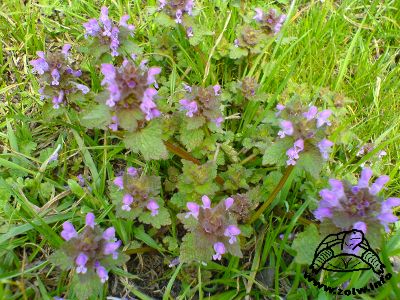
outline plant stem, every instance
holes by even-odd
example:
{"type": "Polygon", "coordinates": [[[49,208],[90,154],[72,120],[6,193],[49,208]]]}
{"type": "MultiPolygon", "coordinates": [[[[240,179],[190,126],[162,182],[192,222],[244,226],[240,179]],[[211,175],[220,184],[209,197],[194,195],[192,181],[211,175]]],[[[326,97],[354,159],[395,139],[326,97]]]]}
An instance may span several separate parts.
{"type": "Polygon", "coordinates": [[[198,165],[202,164],[201,163],[200,161],[189,154],[188,152],[181,148],[175,145],[168,141],[164,141],[164,143],[166,147],[169,151],[186,160],[188,160],[198,165]]]}
{"type": "Polygon", "coordinates": [[[243,159],[240,163],[240,165],[243,165],[250,161],[254,159],[260,154],[258,150],[256,150],[256,151],[247,157],[243,159]]]}
{"type": "MultiPolygon", "coordinates": [[[[201,165],[201,162],[197,159],[190,155],[188,152],[181,148],[175,145],[168,141],[164,141],[164,143],[166,147],[169,151],[186,160],[188,160],[198,165],[201,165]]],[[[215,179],[218,184],[222,185],[224,184],[224,180],[218,174],[215,179]]]]}
{"type": "Polygon", "coordinates": [[[294,167],[295,166],[289,165],[286,169],[281,179],[266,201],[263,204],[254,214],[251,218],[248,223],[251,224],[260,217],[272,202],[283,187],[292,171],[294,167]]]}

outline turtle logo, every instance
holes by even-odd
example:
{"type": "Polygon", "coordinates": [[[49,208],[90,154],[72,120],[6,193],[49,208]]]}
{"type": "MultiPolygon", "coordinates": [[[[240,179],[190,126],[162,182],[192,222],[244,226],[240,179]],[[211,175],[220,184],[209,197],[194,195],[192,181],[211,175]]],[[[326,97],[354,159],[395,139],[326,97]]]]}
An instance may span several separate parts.
{"type": "Polygon", "coordinates": [[[365,237],[363,232],[356,229],[351,230],[329,235],[320,243],[315,252],[313,261],[310,267],[312,273],[317,274],[322,269],[329,271],[340,272],[351,272],[370,269],[378,275],[384,274],[384,266],[380,260],[376,252],[373,251],[365,237]]]}

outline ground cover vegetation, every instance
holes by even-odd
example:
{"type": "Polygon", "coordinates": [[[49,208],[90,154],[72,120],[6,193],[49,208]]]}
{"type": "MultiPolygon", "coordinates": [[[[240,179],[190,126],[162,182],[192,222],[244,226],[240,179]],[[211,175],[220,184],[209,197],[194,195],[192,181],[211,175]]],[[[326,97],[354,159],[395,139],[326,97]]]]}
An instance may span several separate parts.
{"type": "MultiPolygon", "coordinates": [[[[397,212],[400,205],[399,190],[399,62],[400,2],[394,0],[294,1],[210,1],[206,0],[102,1],[19,1],[5,0],[0,5],[0,294],[0,299],[337,299],[304,277],[320,242],[328,235],[354,229],[361,231],[392,276],[383,286],[356,297],[364,299],[400,299],[400,236],[397,212]]],[[[381,278],[372,270],[345,273],[321,271],[317,279],[326,285],[352,290],[381,278]]]]}

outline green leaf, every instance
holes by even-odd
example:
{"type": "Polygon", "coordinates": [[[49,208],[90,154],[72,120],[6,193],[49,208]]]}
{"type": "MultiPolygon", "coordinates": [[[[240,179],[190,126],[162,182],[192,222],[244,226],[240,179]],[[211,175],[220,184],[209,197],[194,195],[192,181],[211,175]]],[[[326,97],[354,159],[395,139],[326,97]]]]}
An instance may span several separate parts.
{"type": "Polygon", "coordinates": [[[267,147],[263,156],[263,159],[262,164],[265,165],[275,165],[282,166],[286,164],[287,157],[286,155],[286,151],[292,146],[293,142],[289,139],[284,138],[286,139],[281,139],[267,147]]]}
{"type": "Polygon", "coordinates": [[[163,27],[175,27],[176,24],[174,20],[166,14],[161,12],[160,12],[154,20],[155,23],[163,27]]]}
{"type": "Polygon", "coordinates": [[[151,122],[147,127],[137,132],[129,133],[125,135],[124,141],[125,145],[129,148],[136,153],[140,152],[144,156],[145,160],[158,159],[166,159],[168,154],[167,150],[161,138],[162,132],[160,124],[155,122],[151,122]]]}
{"type": "Polygon", "coordinates": [[[204,26],[196,24],[193,24],[192,29],[193,27],[193,36],[189,38],[189,43],[193,46],[195,46],[203,42],[205,37],[208,36],[214,35],[214,32],[209,30],[204,26]]]}
{"type": "Polygon", "coordinates": [[[75,274],[72,280],[72,289],[78,299],[84,300],[90,298],[88,297],[95,296],[97,300],[103,297],[99,297],[103,289],[103,285],[97,275],[93,270],[88,268],[87,272],[84,274],[75,274]]]}
{"type": "Polygon", "coordinates": [[[129,39],[125,39],[121,45],[119,51],[121,52],[125,52],[128,56],[132,54],[141,54],[143,51],[143,49],[136,44],[136,43],[129,39]]]}
{"type": "Polygon", "coordinates": [[[201,144],[204,138],[204,133],[202,129],[188,130],[184,127],[181,127],[180,134],[180,139],[183,144],[184,144],[188,151],[192,151],[193,149],[201,144]]]}
{"type": "Polygon", "coordinates": [[[177,239],[171,236],[166,236],[165,238],[164,236],[163,243],[168,245],[168,249],[169,251],[173,251],[177,249],[178,247],[178,243],[177,239]]]}
{"type": "Polygon", "coordinates": [[[186,208],[186,203],[188,202],[186,196],[185,198],[185,194],[181,193],[177,192],[179,193],[175,193],[171,198],[169,202],[170,203],[180,209],[185,208],[186,208]]]}
{"type": "Polygon", "coordinates": [[[180,255],[179,260],[183,263],[189,263],[195,261],[202,262],[206,262],[211,260],[214,253],[212,246],[208,243],[198,243],[195,233],[187,233],[183,238],[180,250],[180,255]]]}
{"type": "Polygon", "coordinates": [[[238,163],[239,161],[239,156],[236,150],[230,145],[226,143],[225,143],[221,145],[221,149],[226,153],[229,160],[234,163],[238,163]]]}
{"type": "Polygon", "coordinates": [[[137,125],[137,120],[139,120],[142,118],[142,114],[136,110],[122,109],[124,110],[119,110],[117,113],[117,117],[119,122],[119,126],[127,130],[132,132],[136,130],[138,123],[137,125]]]}
{"type": "Polygon", "coordinates": [[[303,170],[312,176],[313,178],[317,179],[320,177],[320,173],[324,164],[323,158],[322,158],[320,153],[312,150],[304,153],[301,153],[299,158],[296,164],[296,168],[303,170]]]}
{"type": "Polygon", "coordinates": [[[74,263],[73,259],[68,256],[67,255],[62,249],[60,249],[53,253],[48,259],[51,263],[60,267],[61,269],[66,270],[70,269],[74,264],[74,263]]]}
{"type": "Polygon", "coordinates": [[[310,265],[313,261],[314,253],[318,246],[321,240],[317,227],[313,224],[308,226],[305,231],[297,235],[293,242],[292,247],[297,253],[295,258],[295,262],[299,264],[306,264],[310,265]]]}
{"type": "Polygon", "coordinates": [[[40,195],[42,199],[47,201],[50,200],[52,194],[54,193],[55,189],[54,185],[52,183],[48,182],[42,182],[41,184],[40,182],[39,195],[40,195]]]}
{"type": "Polygon", "coordinates": [[[189,130],[197,129],[201,127],[201,126],[205,124],[206,120],[203,116],[194,116],[191,118],[185,118],[186,128],[189,130]]]}
{"type": "Polygon", "coordinates": [[[80,117],[80,123],[85,127],[90,129],[93,128],[97,128],[104,129],[111,121],[111,114],[108,106],[102,104],[98,104],[89,107],[85,109],[80,117]]]}
{"type": "Polygon", "coordinates": [[[239,59],[248,55],[248,50],[240,47],[236,47],[235,45],[231,45],[230,47],[230,51],[229,56],[231,59],[239,59]]]}
{"type": "Polygon", "coordinates": [[[171,224],[171,221],[169,212],[169,210],[159,204],[160,205],[157,216],[152,216],[150,212],[148,211],[143,212],[139,217],[139,221],[146,224],[150,224],[154,227],[158,229],[162,226],[169,225],[171,224]]]}

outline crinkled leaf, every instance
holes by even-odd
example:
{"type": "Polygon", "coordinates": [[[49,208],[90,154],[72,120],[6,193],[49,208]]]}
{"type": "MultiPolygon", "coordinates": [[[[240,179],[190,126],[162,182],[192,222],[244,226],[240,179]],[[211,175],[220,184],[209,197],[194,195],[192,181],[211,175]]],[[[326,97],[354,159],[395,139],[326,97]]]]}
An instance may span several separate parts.
{"type": "Polygon", "coordinates": [[[84,274],[75,274],[72,280],[72,289],[77,298],[83,300],[87,299],[92,296],[98,298],[101,293],[103,289],[103,285],[97,275],[93,270],[88,268],[87,272],[84,274]]]}
{"type": "Polygon", "coordinates": [[[180,254],[179,261],[185,263],[189,263],[195,261],[202,262],[206,262],[211,260],[214,253],[213,246],[206,242],[204,243],[199,242],[195,234],[191,233],[187,233],[183,238],[182,243],[180,249],[180,254]]]}
{"type": "Polygon", "coordinates": [[[171,224],[170,214],[169,213],[168,209],[167,209],[159,204],[160,205],[157,216],[152,216],[150,212],[149,211],[145,211],[141,213],[139,217],[139,221],[146,224],[150,224],[154,227],[158,229],[162,226],[169,225],[171,224]]]}
{"type": "Polygon", "coordinates": [[[188,130],[187,128],[183,127],[182,127],[180,131],[180,139],[181,141],[189,151],[198,146],[202,143],[204,137],[204,133],[202,129],[188,130]]]}
{"type": "Polygon", "coordinates": [[[163,159],[167,158],[168,153],[166,148],[161,137],[162,133],[161,127],[159,123],[152,122],[146,127],[140,131],[126,134],[124,139],[125,145],[131,149],[134,153],[140,152],[144,156],[145,160],[158,159],[163,159]]]}
{"type": "Polygon", "coordinates": [[[185,118],[185,121],[186,127],[188,130],[192,130],[200,128],[201,126],[205,124],[206,120],[203,116],[194,116],[191,118],[185,118]]]}
{"type": "Polygon", "coordinates": [[[306,264],[310,265],[313,261],[314,253],[318,246],[321,240],[317,227],[313,224],[306,228],[304,232],[298,234],[293,242],[292,247],[297,253],[295,258],[295,262],[299,264],[306,264]]]}
{"type": "Polygon", "coordinates": [[[169,202],[176,207],[181,209],[186,207],[187,199],[183,193],[175,193],[171,198],[169,202]]]}
{"type": "Polygon", "coordinates": [[[142,115],[139,111],[132,109],[134,110],[123,109],[125,110],[119,110],[117,113],[118,120],[120,124],[119,124],[122,128],[132,132],[136,130],[138,123],[137,125],[137,120],[138,120],[142,119],[142,115]]]}
{"type": "Polygon", "coordinates": [[[85,109],[82,113],[80,117],[80,122],[84,127],[89,128],[97,128],[104,129],[111,121],[111,114],[109,109],[110,108],[105,105],[101,104],[97,104],[89,107],[85,109]]]}
{"type": "Polygon", "coordinates": [[[238,163],[239,161],[239,156],[236,150],[230,145],[226,143],[225,143],[221,145],[221,149],[226,153],[229,160],[234,163],[238,163]]]}
{"type": "Polygon", "coordinates": [[[195,46],[199,44],[204,41],[205,36],[210,36],[214,34],[214,32],[209,30],[204,26],[197,24],[193,24],[192,29],[193,27],[193,36],[189,38],[189,43],[193,46],[195,46]]]}
{"type": "Polygon", "coordinates": [[[296,168],[303,170],[309,174],[314,178],[317,179],[320,177],[320,173],[324,164],[324,162],[322,158],[320,153],[316,151],[307,151],[309,152],[301,153],[299,158],[296,164],[296,168]]]}
{"type": "Polygon", "coordinates": [[[74,264],[74,263],[73,259],[68,256],[62,249],[58,249],[60,250],[56,250],[48,259],[52,264],[56,265],[62,269],[65,270],[70,269],[74,264]]]}
{"type": "Polygon", "coordinates": [[[164,236],[163,243],[168,245],[168,249],[169,251],[173,251],[177,249],[178,247],[178,242],[176,238],[171,236],[166,236],[165,238],[164,236]]]}
{"type": "Polygon", "coordinates": [[[229,57],[232,59],[239,59],[248,55],[248,50],[240,47],[236,47],[235,45],[231,45],[230,48],[229,57]]]}
{"type": "Polygon", "coordinates": [[[175,27],[176,24],[174,20],[166,14],[161,12],[160,12],[154,20],[155,23],[163,27],[175,27]]]}
{"type": "Polygon", "coordinates": [[[286,139],[280,139],[266,148],[263,158],[262,164],[265,165],[275,165],[282,166],[286,164],[287,157],[286,152],[291,146],[292,148],[293,142],[289,139],[284,138],[286,139]]]}

